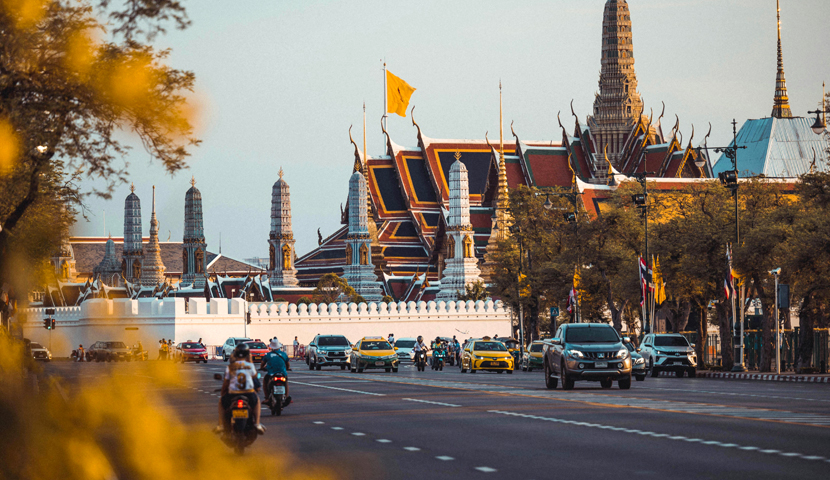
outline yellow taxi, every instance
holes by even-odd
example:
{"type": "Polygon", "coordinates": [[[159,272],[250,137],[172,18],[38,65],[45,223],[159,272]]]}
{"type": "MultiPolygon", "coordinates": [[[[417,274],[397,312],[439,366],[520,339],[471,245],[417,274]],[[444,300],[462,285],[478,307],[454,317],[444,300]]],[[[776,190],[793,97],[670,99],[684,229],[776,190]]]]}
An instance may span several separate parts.
{"type": "Polygon", "coordinates": [[[482,338],[469,341],[462,352],[461,365],[461,373],[466,373],[469,369],[470,373],[474,373],[479,370],[490,371],[501,373],[505,371],[509,374],[512,374],[514,369],[514,359],[508,350],[504,343],[487,337],[482,338]]]}
{"type": "Polygon", "coordinates": [[[353,346],[349,361],[351,373],[362,372],[366,369],[385,369],[386,372],[398,372],[399,362],[398,356],[394,348],[387,340],[382,337],[364,337],[353,346]]]}

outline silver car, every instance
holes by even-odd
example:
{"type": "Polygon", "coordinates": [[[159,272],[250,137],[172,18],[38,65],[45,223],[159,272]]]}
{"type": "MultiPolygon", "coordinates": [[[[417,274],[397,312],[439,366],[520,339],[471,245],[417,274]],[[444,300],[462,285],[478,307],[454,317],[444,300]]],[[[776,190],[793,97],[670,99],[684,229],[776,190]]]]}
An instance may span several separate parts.
{"type": "Polygon", "coordinates": [[[30,346],[33,358],[36,360],[51,361],[52,357],[51,352],[40,344],[35,342],[31,342],[30,346]]]}
{"type": "Polygon", "coordinates": [[[660,371],[674,371],[677,377],[682,377],[686,372],[691,377],[696,377],[697,359],[695,349],[682,334],[649,334],[644,337],[641,345],[640,352],[652,377],[657,377],[660,371]]]}
{"type": "Polygon", "coordinates": [[[252,339],[245,337],[230,337],[225,342],[222,347],[222,357],[225,362],[227,362],[231,356],[235,347],[239,344],[252,341],[252,339]]]}

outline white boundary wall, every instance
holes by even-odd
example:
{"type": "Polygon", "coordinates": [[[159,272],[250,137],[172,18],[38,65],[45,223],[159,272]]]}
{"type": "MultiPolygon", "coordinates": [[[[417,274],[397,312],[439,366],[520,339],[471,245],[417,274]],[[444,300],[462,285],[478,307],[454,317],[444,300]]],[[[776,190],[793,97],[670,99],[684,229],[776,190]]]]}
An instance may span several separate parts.
{"type": "Polygon", "coordinates": [[[59,307],[55,309],[56,329],[50,332],[42,327],[46,309],[27,309],[18,314],[25,338],[50,346],[55,357],[66,357],[81,343],[87,348],[96,341],[123,341],[130,346],[140,340],[153,359],[160,339],[172,339],[176,342],[201,339],[205,345],[221,345],[230,336],[268,339],[277,336],[283,344],[291,345],[295,335],[301,344],[308,344],[316,334],[343,334],[352,342],[369,335],[386,336],[392,332],[396,338],[423,336],[426,340],[439,336],[456,336],[460,339],[490,335],[508,336],[512,333],[510,311],[500,302],[419,302],[301,305],[281,303],[249,303],[242,299],[212,299],[208,302],[201,298],[188,299],[187,309],[183,298],[160,299],[91,299],[76,307],[59,307]],[[250,312],[251,323],[247,324],[246,312],[250,312]]]}

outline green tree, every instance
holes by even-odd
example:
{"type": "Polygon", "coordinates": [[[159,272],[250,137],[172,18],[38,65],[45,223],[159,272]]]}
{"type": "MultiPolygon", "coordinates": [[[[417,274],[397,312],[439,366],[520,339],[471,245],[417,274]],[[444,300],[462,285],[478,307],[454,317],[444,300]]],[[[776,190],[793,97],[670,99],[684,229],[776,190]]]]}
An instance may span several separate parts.
{"type": "Polygon", "coordinates": [[[179,29],[189,25],[185,11],[178,0],[124,0],[116,6],[109,0],[31,0],[0,2],[0,183],[0,283],[18,282],[30,266],[39,267],[60,234],[65,233],[67,220],[74,213],[71,203],[78,205],[87,192],[109,197],[116,184],[126,181],[128,164],[120,161],[129,150],[122,132],[133,133],[143,147],[171,173],[184,168],[189,148],[197,144],[190,119],[192,110],[184,96],[193,88],[194,74],[165,66],[168,50],[155,50],[149,43],[171,20],[179,29]],[[35,218],[54,217],[58,226],[49,238],[32,237],[42,243],[22,254],[14,242],[26,242],[35,218]],[[105,188],[82,193],[76,180],[81,177],[104,181],[105,188]]]}
{"type": "Polygon", "coordinates": [[[344,300],[355,303],[365,303],[365,299],[356,292],[353,287],[349,286],[347,280],[333,273],[326,273],[319,281],[313,293],[313,299],[314,303],[327,303],[325,304],[340,302],[344,300]]]}
{"type": "Polygon", "coordinates": [[[486,287],[483,281],[479,280],[479,281],[469,284],[465,286],[465,292],[457,291],[458,300],[464,301],[473,300],[471,301],[486,300],[490,297],[486,287]]]}

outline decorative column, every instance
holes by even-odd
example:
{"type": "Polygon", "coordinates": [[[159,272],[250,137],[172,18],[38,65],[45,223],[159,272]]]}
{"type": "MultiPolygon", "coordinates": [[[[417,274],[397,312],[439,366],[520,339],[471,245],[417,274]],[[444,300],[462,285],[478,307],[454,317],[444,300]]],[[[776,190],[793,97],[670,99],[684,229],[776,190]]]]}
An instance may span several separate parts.
{"type": "Polygon", "coordinates": [[[349,191],[348,234],[345,241],[346,245],[346,266],[344,266],[344,277],[348,282],[350,286],[368,302],[381,300],[383,296],[382,287],[374,271],[371,248],[371,238],[368,227],[367,210],[367,193],[366,180],[360,172],[353,172],[349,182],[349,191]]]}
{"type": "Polygon", "coordinates": [[[191,179],[191,188],[186,192],[185,203],[185,216],[182,257],[183,261],[182,276],[181,280],[182,284],[189,284],[198,289],[203,288],[205,283],[206,259],[206,242],[204,234],[204,228],[201,193],[195,186],[195,178],[191,179]]]}
{"type": "Polygon", "coordinates": [[[269,257],[270,261],[268,274],[271,287],[299,286],[296,277],[297,270],[293,266],[294,254],[294,246],[295,242],[292,231],[291,208],[289,185],[284,181],[282,168],[280,168],[278,181],[273,185],[272,194],[271,221],[271,229],[269,239],[269,257]]]}
{"type": "Polygon", "coordinates": [[[142,227],[140,198],[134,193],[135,187],[131,183],[131,193],[125,198],[124,229],[124,239],[122,253],[121,273],[125,280],[131,283],[140,283],[144,256],[142,240],[142,227]]]}
{"type": "Polygon", "coordinates": [[[457,152],[455,156],[456,160],[451,167],[449,173],[449,215],[447,221],[447,249],[445,257],[445,265],[439,291],[435,300],[457,300],[459,292],[463,294],[466,286],[481,280],[480,273],[475,255],[473,230],[470,220],[469,187],[467,168],[460,160],[461,155],[457,152]]]}
{"type": "Polygon", "coordinates": [[[158,238],[159,224],[156,217],[155,208],[155,186],[153,186],[153,197],[151,218],[150,225],[150,236],[145,258],[141,274],[141,284],[144,286],[156,286],[162,283],[164,280],[165,267],[162,261],[160,253],[160,247],[158,238]]]}

